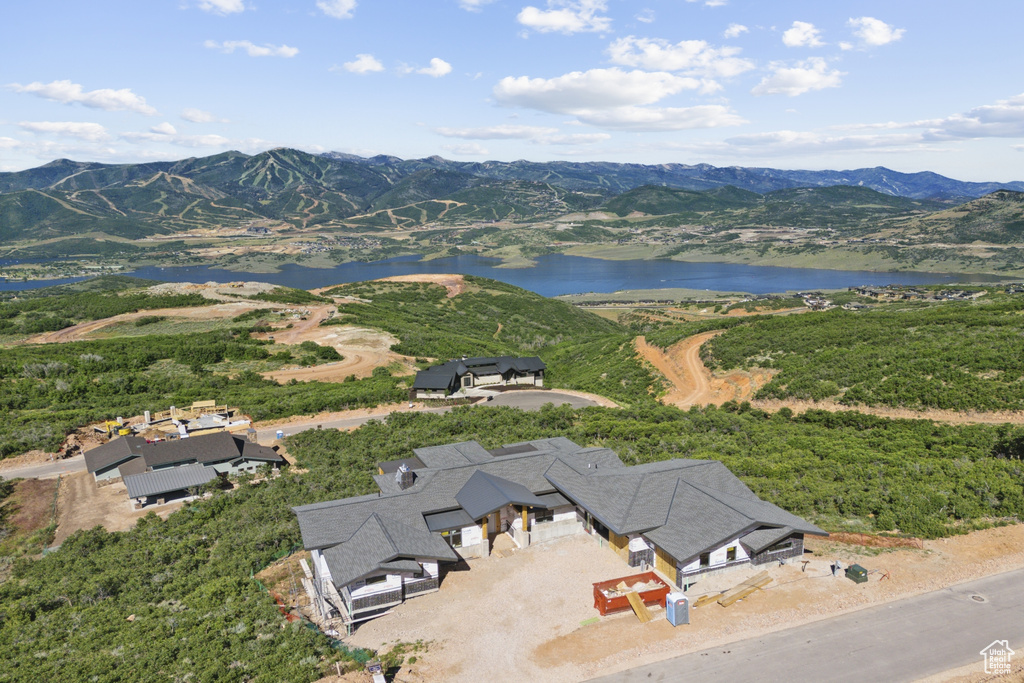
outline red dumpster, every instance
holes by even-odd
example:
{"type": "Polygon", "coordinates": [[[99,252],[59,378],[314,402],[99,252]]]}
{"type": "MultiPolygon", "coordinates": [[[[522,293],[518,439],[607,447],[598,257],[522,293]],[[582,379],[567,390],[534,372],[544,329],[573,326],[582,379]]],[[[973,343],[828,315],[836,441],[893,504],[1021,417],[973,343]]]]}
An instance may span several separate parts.
{"type": "Polygon", "coordinates": [[[624,583],[628,589],[638,584],[647,584],[637,591],[644,604],[649,605],[659,604],[664,606],[666,597],[671,587],[653,572],[645,572],[640,574],[614,579],[593,584],[594,594],[594,606],[602,616],[611,613],[632,609],[625,593],[616,590],[616,586],[624,583]]]}

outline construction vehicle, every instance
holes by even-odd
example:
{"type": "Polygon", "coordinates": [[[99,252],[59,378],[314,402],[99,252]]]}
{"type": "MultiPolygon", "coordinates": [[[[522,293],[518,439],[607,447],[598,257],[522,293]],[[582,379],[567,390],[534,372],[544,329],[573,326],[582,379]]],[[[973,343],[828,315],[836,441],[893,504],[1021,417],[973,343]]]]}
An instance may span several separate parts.
{"type": "Polygon", "coordinates": [[[131,428],[124,423],[123,419],[119,418],[116,420],[110,421],[94,426],[94,431],[104,434],[111,437],[128,435],[132,433],[131,428]]]}

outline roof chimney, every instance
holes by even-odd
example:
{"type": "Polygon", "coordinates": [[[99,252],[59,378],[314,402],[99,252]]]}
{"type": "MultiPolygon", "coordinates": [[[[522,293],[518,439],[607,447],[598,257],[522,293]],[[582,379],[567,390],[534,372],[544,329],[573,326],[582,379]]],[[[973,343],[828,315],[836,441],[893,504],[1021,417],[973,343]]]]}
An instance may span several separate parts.
{"type": "Polygon", "coordinates": [[[402,464],[398,468],[395,474],[395,480],[401,490],[405,490],[412,486],[415,480],[415,474],[406,464],[402,464]]]}

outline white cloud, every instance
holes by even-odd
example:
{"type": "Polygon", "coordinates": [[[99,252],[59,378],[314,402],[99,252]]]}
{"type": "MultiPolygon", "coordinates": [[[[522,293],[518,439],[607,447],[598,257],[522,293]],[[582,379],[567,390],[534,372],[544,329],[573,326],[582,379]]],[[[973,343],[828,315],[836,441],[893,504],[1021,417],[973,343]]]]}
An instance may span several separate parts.
{"type": "Polygon", "coordinates": [[[21,145],[20,141],[13,138],[7,137],[0,137],[0,149],[12,149],[21,145]]]}
{"type": "Polygon", "coordinates": [[[442,148],[452,154],[460,156],[483,156],[489,154],[488,149],[476,143],[467,143],[456,145],[447,145],[442,148]]]}
{"type": "Polygon", "coordinates": [[[452,65],[442,59],[434,57],[430,61],[430,66],[422,68],[416,70],[416,73],[431,76],[437,78],[446,75],[452,71],[452,65]]]}
{"type": "Polygon", "coordinates": [[[582,110],[609,109],[619,107],[651,104],[686,89],[694,90],[701,87],[701,81],[664,72],[626,71],[616,68],[570,73],[550,79],[522,77],[507,77],[500,80],[493,90],[496,99],[501,105],[531,108],[551,113],[574,114],[582,110]]]}
{"type": "Polygon", "coordinates": [[[837,43],[841,50],[846,51],[851,50],[855,47],[851,43],[844,41],[837,43]]]}
{"type": "Polygon", "coordinates": [[[228,123],[227,119],[222,119],[218,118],[213,114],[209,112],[195,108],[186,108],[181,113],[181,119],[195,123],[228,123]]]}
{"type": "Polygon", "coordinates": [[[611,26],[611,18],[598,14],[608,9],[605,0],[548,0],[546,11],[530,5],[522,9],[517,16],[517,22],[540,33],[557,32],[568,34],[583,32],[601,32],[609,30],[611,26]]]}
{"type": "Polygon", "coordinates": [[[905,32],[905,29],[898,29],[875,18],[866,16],[858,18],[850,18],[847,25],[854,29],[853,34],[869,46],[879,46],[900,40],[905,32]]]}
{"type": "Polygon", "coordinates": [[[246,8],[243,0],[200,0],[198,5],[200,9],[209,12],[222,15],[243,12],[246,8]]]}
{"type": "MultiPolygon", "coordinates": [[[[703,0],[704,5],[710,7],[718,7],[727,5],[727,0],[703,0]]],[[[700,2],[702,0],[688,0],[686,1],[692,3],[696,2],[700,2]]]]}
{"type": "Polygon", "coordinates": [[[159,132],[156,127],[149,132],[126,132],[121,134],[121,138],[129,142],[135,143],[152,142],[167,143],[177,146],[193,148],[204,147],[218,147],[222,148],[238,146],[232,140],[226,137],[214,134],[196,135],[182,135],[174,133],[159,132]]]}
{"type": "Polygon", "coordinates": [[[587,145],[605,141],[611,138],[611,135],[604,133],[593,133],[589,134],[564,134],[551,136],[540,140],[540,142],[556,145],[573,146],[587,145]]]}
{"type": "Polygon", "coordinates": [[[148,105],[143,97],[135,94],[129,89],[101,89],[90,91],[84,91],[83,86],[68,80],[59,80],[46,84],[34,82],[24,86],[16,83],[7,86],[17,92],[33,94],[42,98],[67,104],[77,103],[87,107],[113,111],[132,111],[146,115],[156,115],[156,109],[148,105]]]}
{"type": "Polygon", "coordinates": [[[482,6],[489,4],[495,0],[459,0],[459,5],[462,9],[473,12],[480,12],[482,6]]]}
{"type": "Polygon", "coordinates": [[[547,127],[503,124],[489,127],[467,128],[453,128],[443,127],[434,129],[434,132],[445,137],[473,140],[525,140],[540,144],[569,145],[583,145],[610,139],[610,135],[603,133],[577,134],[562,134],[557,128],[547,127]]]}
{"type": "Polygon", "coordinates": [[[204,41],[204,46],[209,49],[217,49],[224,53],[228,54],[232,53],[237,49],[245,50],[249,57],[269,57],[267,56],[290,58],[298,54],[299,49],[285,45],[276,46],[269,44],[259,46],[247,40],[237,41],[225,41],[221,43],[210,40],[204,41]]]}
{"type": "Polygon", "coordinates": [[[653,10],[649,9],[644,9],[634,18],[643,23],[653,23],[655,20],[655,15],[653,10]]]}
{"type": "Polygon", "coordinates": [[[661,39],[643,38],[628,36],[614,41],[608,49],[610,60],[616,64],[660,71],[680,71],[709,78],[734,76],[754,68],[754,64],[748,60],[736,57],[740,50],[732,47],[714,48],[703,40],[688,40],[673,44],[661,39]]]}
{"type": "Polygon", "coordinates": [[[670,131],[734,126],[743,124],[748,122],[724,105],[703,105],[683,108],[670,108],[627,106],[598,110],[581,110],[574,113],[581,122],[598,127],[644,132],[670,131]]]}
{"type": "Polygon", "coordinates": [[[316,5],[322,12],[328,16],[339,19],[347,19],[352,17],[357,4],[357,0],[318,0],[316,5]]]}
{"type": "Polygon", "coordinates": [[[556,128],[519,125],[512,125],[504,124],[495,126],[471,128],[457,128],[443,127],[435,129],[436,133],[445,137],[467,139],[483,140],[506,139],[535,139],[539,137],[552,135],[559,132],[556,128]]]}
{"type": "MultiPolygon", "coordinates": [[[[356,54],[356,59],[352,61],[343,63],[342,68],[346,71],[358,74],[364,74],[372,72],[379,72],[384,70],[383,64],[372,55],[365,53],[356,54]]],[[[332,67],[331,70],[338,70],[337,67],[332,67]]]]}
{"type": "Polygon", "coordinates": [[[976,107],[966,112],[941,119],[913,122],[912,126],[925,128],[926,132],[924,136],[926,140],[972,139],[981,138],[1011,138],[1024,137],[1024,93],[1005,100],[999,100],[995,104],[976,107]]]}
{"type": "Polygon", "coordinates": [[[110,139],[108,133],[102,125],[90,122],[62,122],[46,121],[30,122],[24,121],[17,124],[21,129],[35,133],[50,134],[95,142],[110,139]]]}
{"type": "Polygon", "coordinates": [[[749,28],[744,25],[736,23],[731,23],[723,33],[724,38],[735,38],[741,35],[741,34],[749,32],[749,28]]]}
{"type": "Polygon", "coordinates": [[[783,33],[783,43],[789,47],[819,47],[825,44],[820,38],[820,31],[811,23],[799,21],[794,21],[791,28],[787,30],[783,33]]]}
{"type": "Polygon", "coordinates": [[[175,127],[167,121],[150,128],[151,132],[162,135],[176,135],[177,131],[175,127]]]}
{"type": "Polygon", "coordinates": [[[781,63],[775,62],[771,66],[774,70],[772,74],[764,78],[751,92],[755,95],[783,94],[792,97],[811,91],[834,87],[838,87],[844,74],[837,70],[829,70],[826,61],[821,58],[811,58],[792,67],[788,67],[781,63]]]}

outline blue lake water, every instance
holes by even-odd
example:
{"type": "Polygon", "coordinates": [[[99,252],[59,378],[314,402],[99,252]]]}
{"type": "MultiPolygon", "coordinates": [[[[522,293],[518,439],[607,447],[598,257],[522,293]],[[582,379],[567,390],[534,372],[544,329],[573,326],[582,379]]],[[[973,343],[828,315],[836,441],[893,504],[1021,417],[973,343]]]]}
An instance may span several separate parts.
{"type": "MultiPolygon", "coordinates": [[[[421,262],[418,256],[401,257],[369,263],[347,263],[328,269],[284,265],[279,273],[248,273],[203,266],[172,267],[164,268],[149,266],[127,273],[142,278],[174,282],[224,282],[252,280],[305,289],[405,274],[441,273],[459,273],[492,278],[547,296],[591,292],[607,293],[625,289],[683,288],[761,294],[777,292],[844,288],[849,286],[896,284],[909,285],[972,281],[995,281],[1001,278],[943,273],[849,271],[717,263],[692,263],[664,260],[636,260],[616,261],[553,254],[538,257],[534,266],[527,268],[497,268],[501,261],[472,255],[465,255],[421,262]]],[[[63,280],[23,282],[0,282],[0,290],[21,290],[79,281],[84,277],[63,280]]]]}

